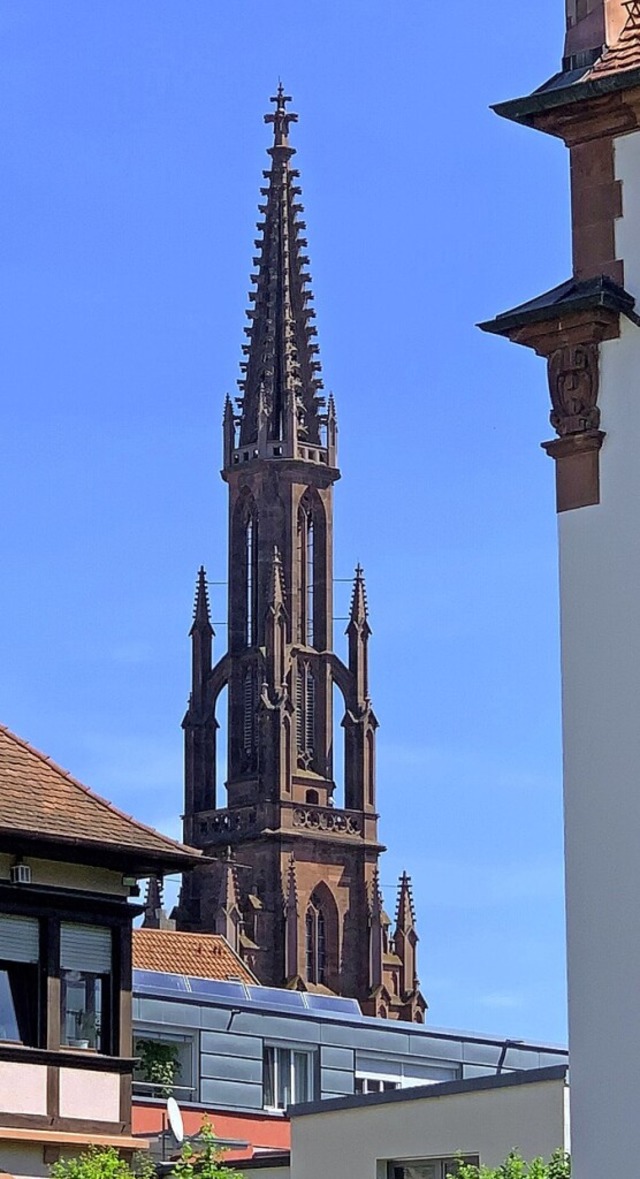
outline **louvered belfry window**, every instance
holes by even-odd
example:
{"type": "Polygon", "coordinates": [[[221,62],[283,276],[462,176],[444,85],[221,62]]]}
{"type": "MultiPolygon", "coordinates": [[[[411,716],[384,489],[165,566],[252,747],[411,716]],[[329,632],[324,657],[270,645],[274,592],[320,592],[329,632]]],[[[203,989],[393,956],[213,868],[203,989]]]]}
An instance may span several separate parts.
{"type": "Polygon", "coordinates": [[[297,537],[299,603],[298,640],[303,645],[314,646],[314,605],[315,559],[314,522],[312,504],[304,498],[300,506],[298,514],[297,537]]]}
{"type": "Polygon", "coordinates": [[[256,755],[256,672],[254,667],[245,667],[242,684],[243,694],[243,745],[244,763],[246,770],[254,767],[256,755]]]}
{"type": "Polygon", "coordinates": [[[315,749],[315,679],[310,664],[305,662],[298,670],[296,690],[296,713],[298,758],[300,763],[304,768],[308,768],[313,760],[315,749]]]}
{"type": "Polygon", "coordinates": [[[245,601],[246,619],[246,644],[249,648],[257,643],[257,604],[258,582],[258,527],[256,511],[252,510],[247,520],[245,532],[245,585],[246,597],[245,601]]]}

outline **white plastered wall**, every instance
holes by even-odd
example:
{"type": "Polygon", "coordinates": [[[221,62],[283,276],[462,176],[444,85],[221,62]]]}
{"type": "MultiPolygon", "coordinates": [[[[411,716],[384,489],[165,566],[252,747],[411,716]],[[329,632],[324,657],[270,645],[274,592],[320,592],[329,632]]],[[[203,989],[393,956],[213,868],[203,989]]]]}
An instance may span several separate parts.
{"type": "Polygon", "coordinates": [[[489,1166],[498,1166],[515,1146],[525,1157],[548,1156],[556,1149],[565,1147],[565,1121],[564,1080],[553,1080],[470,1092],[361,1105],[354,1108],[317,1113],[292,1119],[291,1179],[324,1179],[328,1176],[346,1176],[350,1179],[387,1179],[387,1161],[448,1157],[460,1152],[479,1155],[481,1162],[489,1166]]]}
{"type": "MultiPolygon", "coordinates": [[[[606,436],[600,456],[601,504],[564,513],[559,516],[566,867],[572,1126],[575,1179],[601,1179],[602,1175],[621,1173],[635,1153],[640,1092],[640,1021],[638,1017],[638,986],[640,979],[640,329],[623,316],[621,338],[601,346],[599,403],[606,436]]],[[[616,172],[623,185],[623,217],[617,223],[617,256],[624,261],[626,289],[640,297],[640,135],[636,133],[616,140],[616,172]]]]}
{"type": "MultiPolygon", "coordinates": [[[[24,861],[32,868],[32,884],[57,888],[61,887],[119,896],[129,896],[129,887],[122,885],[122,872],[115,871],[102,867],[48,860],[27,856],[24,861]]],[[[0,880],[9,880],[10,868],[15,862],[15,857],[1,852],[0,857],[0,880]]]]}

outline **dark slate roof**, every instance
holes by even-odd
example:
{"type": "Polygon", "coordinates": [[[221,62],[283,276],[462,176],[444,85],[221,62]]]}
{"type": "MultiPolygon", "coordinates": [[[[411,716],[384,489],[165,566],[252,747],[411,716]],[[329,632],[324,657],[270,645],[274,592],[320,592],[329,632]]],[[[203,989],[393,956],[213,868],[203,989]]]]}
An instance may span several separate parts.
{"type": "Polygon", "coordinates": [[[149,864],[170,868],[185,867],[199,860],[201,853],[177,842],[125,814],[75,779],[67,772],[4,726],[0,726],[0,841],[20,840],[23,845],[44,844],[75,849],[65,855],[83,862],[97,862],[94,853],[108,851],[109,861],[117,866],[124,860],[140,868],[140,875],[149,864]]]}
{"type": "MultiPolygon", "coordinates": [[[[590,67],[562,72],[555,75],[530,95],[492,105],[492,109],[499,115],[516,122],[531,125],[537,115],[550,110],[557,109],[640,85],[640,65],[611,72],[590,67]]],[[[599,61],[604,63],[604,57],[599,61]]]]}
{"type": "Polygon", "coordinates": [[[640,322],[635,312],[635,299],[605,274],[585,281],[569,280],[531,300],[499,315],[495,319],[477,324],[481,330],[500,335],[505,335],[514,330],[525,325],[554,319],[561,313],[577,312],[601,307],[624,314],[635,323],[640,322]]]}

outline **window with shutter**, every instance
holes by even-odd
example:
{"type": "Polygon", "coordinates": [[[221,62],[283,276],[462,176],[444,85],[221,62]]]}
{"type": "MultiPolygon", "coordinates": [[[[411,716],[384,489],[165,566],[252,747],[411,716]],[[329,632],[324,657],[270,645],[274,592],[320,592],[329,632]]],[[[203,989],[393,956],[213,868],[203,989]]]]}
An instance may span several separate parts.
{"type": "Polygon", "coordinates": [[[60,946],[61,1010],[61,1042],[68,1046],[108,1052],[111,1021],[112,985],[112,932],[110,927],[96,926],[62,922],[60,946]]]}
{"type": "Polygon", "coordinates": [[[38,972],[40,931],[38,919],[20,916],[0,915],[0,1040],[15,1042],[31,1046],[38,1046],[40,995],[38,972]]]}

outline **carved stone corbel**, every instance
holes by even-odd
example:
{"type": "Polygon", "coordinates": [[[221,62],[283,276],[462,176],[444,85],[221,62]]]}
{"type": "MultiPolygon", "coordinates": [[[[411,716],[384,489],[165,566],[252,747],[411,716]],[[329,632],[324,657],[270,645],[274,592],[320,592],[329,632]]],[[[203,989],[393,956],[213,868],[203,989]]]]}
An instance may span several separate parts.
{"type": "Polygon", "coordinates": [[[600,411],[597,404],[599,385],[599,349],[597,343],[578,343],[559,347],[548,357],[548,377],[552,408],[549,421],[560,437],[597,430],[600,424],[600,411]]]}

